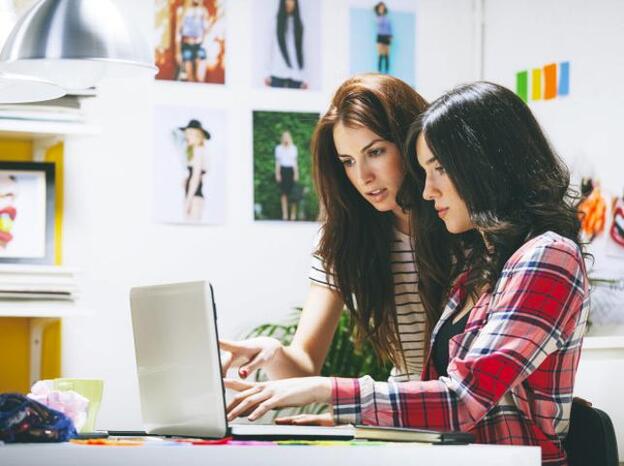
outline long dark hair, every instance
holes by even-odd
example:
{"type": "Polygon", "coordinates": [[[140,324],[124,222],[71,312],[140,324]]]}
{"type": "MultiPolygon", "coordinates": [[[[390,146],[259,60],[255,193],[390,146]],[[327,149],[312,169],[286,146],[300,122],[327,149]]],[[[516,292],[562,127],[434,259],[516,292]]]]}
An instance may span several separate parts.
{"type": "MultiPolygon", "coordinates": [[[[407,144],[412,154],[408,159],[410,171],[422,178],[423,173],[413,153],[418,135],[422,133],[429,148],[448,175],[468,209],[471,220],[479,234],[473,234],[466,246],[469,271],[465,287],[474,297],[482,288],[493,289],[507,260],[526,241],[547,231],[552,231],[572,240],[581,247],[578,237],[579,223],[574,201],[576,195],[569,189],[570,178],[568,169],[551,147],[540,127],[527,105],[511,91],[499,85],[487,82],[477,82],[455,88],[437,99],[417,120],[410,131],[407,144]]],[[[423,260],[435,260],[428,251],[417,249],[417,253],[424,255],[423,260]]],[[[422,229],[422,225],[415,223],[413,228],[422,229]]]]}
{"type": "MultiPolygon", "coordinates": [[[[286,31],[288,14],[286,11],[286,0],[280,0],[277,18],[277,28],[276,30],[280,51],[285,61],[289,68],[292,68],[286,45],[286,31]]],[[[304,65],[303,50],[303,25],[301,20],[298,0],[294,0],[295,4],[294,10],[292,14],[294,21],[294,32],[296,53],[299,69],[302,69],[304,65]]]]}
{"type": "MultiPolygon", "coordinates": [[[[366,74],[350,78],[338,88],[327,112],[319,119],[312,140],[313,167],[315,187],[320,201],[323,225],[317,254],[322,258],[326,269],[334,273],[336,285],[347,307],[354,317],[357,340],[369,339],[378,355],[399,365],[404,362],[399,340],[394,300],[394,288],[390,257],[393,234],[394,217],[392,212],[379,212],[361,195],[348,179],[343,166],[339,161],[332,131],[338,122],[350,127],[366,127],[382,138],[397,145],[402,151],[410,123],[425,109],[426,101],[403,81],[388,75],[366,74]]],[[[412,190],[417,190],[417,186],[412,184],[412,190]]],[[[411,183],[407,178],[404,183],[411,183]]]]}

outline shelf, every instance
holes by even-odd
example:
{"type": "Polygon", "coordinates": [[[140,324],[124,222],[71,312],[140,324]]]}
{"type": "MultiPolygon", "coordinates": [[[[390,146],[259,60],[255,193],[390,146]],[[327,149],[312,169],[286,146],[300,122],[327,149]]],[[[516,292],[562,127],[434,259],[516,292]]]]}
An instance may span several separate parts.
{"type": "Polygon", "coordinates": [[[24,317],[43,318],[50,317],[55,318],[92,315],[92,311],[78,306],[75,302],[35,300],[22,300],[8,301],[4,300],[0,302],[0,317],[24,317]]]}
{"type": "Polygon", "coordinates": [[[46,138],[51,136],[66,135],[97,135],[100,131],[98,127],[87,123],[68,121],[54,121],[18,119],[6,119],[0,118],[0,136],[4,138],[26,139],[33,138],[46,138]]]}

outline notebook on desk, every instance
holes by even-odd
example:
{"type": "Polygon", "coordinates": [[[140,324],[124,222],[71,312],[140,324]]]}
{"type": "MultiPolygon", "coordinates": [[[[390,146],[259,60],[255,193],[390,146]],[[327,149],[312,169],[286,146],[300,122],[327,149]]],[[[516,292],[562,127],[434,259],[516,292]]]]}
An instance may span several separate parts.
{"type": "Polygon", "coordinates": [[[472,435],[459,432],[444,433],[411,429],[384,429],[343,426],[330,427],[244,424],[231,424],[227,423],[225,392],[223,384],[216,320],[217,314],[212,285],[207,282],[190,282],[132,288],[130,295],[131,311],[142,415],[145,431],[148,435],[163,435],[220,438],[227,436],[244,439],[339,439],[368,438],[401,441],[422,441],[436,443],[466,443],[472,440],[472,435]]]}

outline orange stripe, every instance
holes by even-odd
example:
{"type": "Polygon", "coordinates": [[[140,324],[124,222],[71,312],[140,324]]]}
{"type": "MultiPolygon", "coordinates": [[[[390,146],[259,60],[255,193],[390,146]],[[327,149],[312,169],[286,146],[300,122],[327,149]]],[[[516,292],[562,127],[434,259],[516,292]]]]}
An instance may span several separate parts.
{"type": "Polygon", "coordinates": [[[555,98],[557,95],[557,65],[553,63],[543,66],[544,80],[544,93],[543,98],[546,100],[555,98]]]}

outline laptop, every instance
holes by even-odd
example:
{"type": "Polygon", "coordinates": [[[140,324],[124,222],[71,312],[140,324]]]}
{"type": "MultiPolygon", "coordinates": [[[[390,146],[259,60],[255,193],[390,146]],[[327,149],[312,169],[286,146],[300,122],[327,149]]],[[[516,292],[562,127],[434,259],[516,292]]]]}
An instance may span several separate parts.
{"type": "Polygon", "coordinates": [[[130,297],[132,321],[142,414],[145,432],[109,432],[109,434],[183,436],[219,439],[228,436],[240,439],[302,439],[345,440],[356,439],[421,442],[444,444],[464,444],[474,441],[474,435],[466,432],[443,432],[421,429],[363,426],[307,426],[247,424],[229,424],[226,415],[226,403],[218,341],[216,305],[212,286],[208,282],[201,281],[131,288],[130,297]]]}
{"type": "Polygon", "coordinates": [[[321,426],[260,425],[254,424],[229,424],[226,417],[226,403],[223,383],[216,321],[217,317],[213,288],[208,282],[201,281],[131,288],[130,296],[131,311],[142,415],[145,433],[149,435],[184,436],[207,438],[222,438],[228,436],[243,439],[352,439],[355,430],[350,426],[325,427],[321,426]]]}

